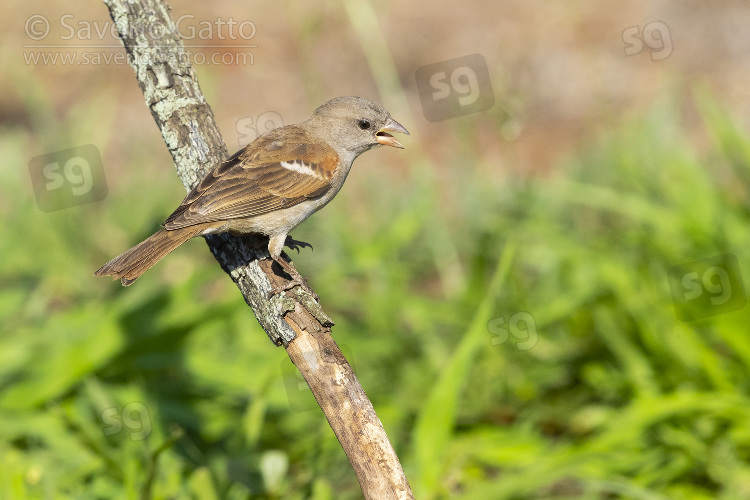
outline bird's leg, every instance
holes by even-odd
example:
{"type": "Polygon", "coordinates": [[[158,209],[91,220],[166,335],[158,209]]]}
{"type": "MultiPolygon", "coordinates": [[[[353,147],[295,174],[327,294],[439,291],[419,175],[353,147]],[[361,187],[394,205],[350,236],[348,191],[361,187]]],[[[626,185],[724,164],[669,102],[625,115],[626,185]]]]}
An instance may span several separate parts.
{"type": "Polygon", "coordinates": [[[292,279],[283,286],[274,286],[269,294],[269,298],[283,291],[288,290],[298,285],[313,295],[316,301],[319,301],[319,297],[312,291],[307,282],[296,270],[293,266],[281,257],[281,252],[283,248],[284,244],[291,241],[295,246],[301,244],[310,246],[305,243],[296,241],[290,238],[285,234],[274,235],[269,238],[269,253],[271,257],[286,273],[290,275],[292,279]]]}
{"type": "Polygon", "coordinates": [[[295,240],[289,234],[285,239],[284,246],[286,246],[293,250],[296,250],[298,254],[301,248],[309,247],[313,251],[313,246],[306,242],[295,240]]]}

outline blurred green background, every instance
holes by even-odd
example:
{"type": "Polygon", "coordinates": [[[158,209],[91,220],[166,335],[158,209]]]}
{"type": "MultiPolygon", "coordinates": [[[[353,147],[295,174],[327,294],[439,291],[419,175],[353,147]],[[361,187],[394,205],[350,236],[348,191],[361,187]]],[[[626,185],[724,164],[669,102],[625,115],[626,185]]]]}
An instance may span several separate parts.
{"type": "MultiPolygon", "coordinates": [[[[750,348],[744,278],[750,271],[750,140],[748,134],[749,9],[744,2],[491,2],[240,2],[225,0],[206,5],[193,1],[172,1],[172,18],[183,18],[184,35],[209,25],[215,30],[190,39],[198,76],[231,152],[272,125],[295,123],[332,96],[355,94],[383,103],[411,132],[402,151],[379,149],[360,158],[338,198],[292,233],[316,247],[292,257],[336,322],[334,337],[344,348],[386,428],[418,499],[750,499],[750,348]],[[485,111],[429,122],[415,76],[419,67],[473,54],[485,58],[495,103],[485,111]],[[245,23],[244,39],[226,37],[228,19],[245,23]]],[[[0,499],[357,499],[362,495],[344,453],[283,350],[272,346],[231,282],[199,239],[189,242],[127,289],[91,273],[110,258],[152,233],[185,193],[128,65],[104,59],[120,52],[104,4],[87,0],[70,7],[32,0],[6,7],[0,88],[0,208],[4,228],[0,253],[0,499]],[[51,193],[34,193],[30,172],[35,157],[91,143],[100,153],[107,190],[102,200],[56,210],[51,193]]]]}

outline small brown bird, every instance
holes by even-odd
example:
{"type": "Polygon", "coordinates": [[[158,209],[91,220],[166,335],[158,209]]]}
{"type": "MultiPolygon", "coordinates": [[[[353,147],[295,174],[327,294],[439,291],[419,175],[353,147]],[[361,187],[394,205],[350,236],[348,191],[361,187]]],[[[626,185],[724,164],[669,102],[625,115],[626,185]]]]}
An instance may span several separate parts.
{"type": "Polygon", "coordinates": [[[98,276],[111,275],[125,286],[130,285],[147,270],[182,243],[196,236],[229,231],[238,234],[254,233],[267,236],[270,255],[293,279],[284,289],[298,284],[304,285],[304,280],[280,255],[285,244],[293,249],[311,245],[291,239],[287,234],[308,217],[326,205],[341,189],[355,159],[362,153],[380,145],[404,148],[390,133],[410,133],[381,106],[359,97],[337,97],[317,108],[311,118],[300,124],[280,127],[261,136],[216,167],[187,195],[181,204],[166,220],[159,231],[98,269],[94,274],[98,276]]]}

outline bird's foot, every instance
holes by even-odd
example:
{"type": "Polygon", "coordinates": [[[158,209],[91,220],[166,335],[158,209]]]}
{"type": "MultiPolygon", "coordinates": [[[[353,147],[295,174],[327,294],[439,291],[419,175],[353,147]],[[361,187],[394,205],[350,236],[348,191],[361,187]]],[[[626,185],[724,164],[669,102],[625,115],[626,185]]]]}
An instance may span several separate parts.
{"type": "Polygon", "coordinates": [[[278,294],[284,291],[289,290],[297,286],[299,286],[313,296],[316,302],[319,302],[319,297],[311,288],[305,278],[304,278],[288,263],[279,257],[279,260],[274,260],[282,267],[283,271],[290,275],[292,279],[283,284],[274,285],[268,295],[269,299],[278,294]]]}
{"type": "Polygon", "coordinates": [[[289,248],[295,250],[299,253],[301,248],[309,247],[313,251],[313,246],[306,242],[295,240],[289,234],[285,240],[284,245],[289,248]]]}

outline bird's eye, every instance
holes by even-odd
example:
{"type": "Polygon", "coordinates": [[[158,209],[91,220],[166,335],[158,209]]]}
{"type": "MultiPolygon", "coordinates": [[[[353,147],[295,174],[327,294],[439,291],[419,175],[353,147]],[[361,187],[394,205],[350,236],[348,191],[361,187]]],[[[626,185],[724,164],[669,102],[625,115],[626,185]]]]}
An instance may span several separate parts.
{"type": "Polygon", "coordinates": [[[371,127],[371,123],[369,120],[365,119],[360,119],[358,123],[359,128],[363,130],[366,130],[370,128],[371,127]]]}

